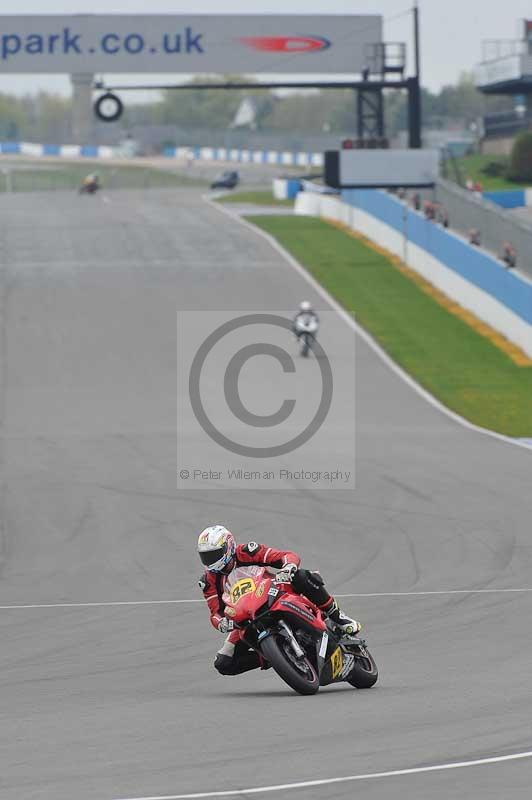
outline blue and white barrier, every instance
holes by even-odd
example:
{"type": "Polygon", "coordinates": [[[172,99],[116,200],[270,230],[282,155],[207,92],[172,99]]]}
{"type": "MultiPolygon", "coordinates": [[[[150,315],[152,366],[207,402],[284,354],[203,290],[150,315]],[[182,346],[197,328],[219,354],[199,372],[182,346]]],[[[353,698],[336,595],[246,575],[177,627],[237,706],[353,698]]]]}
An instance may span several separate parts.
{"type": "Polygon", "coordinates": [[[294,199],[299,191],[301,191],[302,183],[299,179],[291,178],[275,178],[272,183],[272,191],[274,198],[279,200],[290,199],[294,199]]]}
{"type": "Polygon", "coordinates": [[[272,184],[272,190],[273,196],[277,199],[294,199],[300,191],[312,192],[324,194],[338,194],[338,192],[325,185],[319,184],[311,180],[300,178],[282,177],[273,179],[272,184]]]}
{"type": "Polygon", "coordinates": [[[167,147],[164,151],[165,157],[187,160],[215,161],[226,162],[261,164],[280,166],[293,166],[310,167],[315,166],[319,167],[323,166],[323,153],[262,150],[256,150],[233,148],[196,147],[167,147]]]}
{"type": "Polygon", "coordinates": [[[0,154],[9,155],[22,155],[36,157],[51,156],[73,158],[81,157],[90,158],[112,158],[116,153],[116,149],[108,146],[53,145],[54,144],[38,144],[22,142],[0,142],[0,154]]]}
{"type": "Polygon", "coordinates": [[[524,189],[492,191],[483,192],[482,196],[486,199],[506,209],[509,209],[521,207],[532,206],[532,188],[522,188],[524,189]]]}
{"type": "Polygon", "coordinates": [[[296,196],[295,214],[319,216],[336,220],[361,233],[404,260],[406,264],[443,292],[517,345],[532,358],[532,281],[514,271],[509,271],[495,258],[479,248],[471,246],[465,239],[425,218],[388,193],[374,190],[345,190],[340,198],[302,192],[296,196]]]}
{"type": "MultiPolygon", "coordinates": [[[[181,159],[187,161],[197,160],[241,163],[248,164],[263,164],[277,166],[323,167],[323,153],[282,151],[240,149],[191,146],[192,147],[167,147],[163,152],[164,157],[181,159]]],[[[0,154],[9,155],[23,155],[37,157],[48,156],[74,158],[78,157],[93,158],[108,158],[124,156],[124,146],[113,147],[107,146],[38,144],[22,142],[0,142],[0,154]]]]}

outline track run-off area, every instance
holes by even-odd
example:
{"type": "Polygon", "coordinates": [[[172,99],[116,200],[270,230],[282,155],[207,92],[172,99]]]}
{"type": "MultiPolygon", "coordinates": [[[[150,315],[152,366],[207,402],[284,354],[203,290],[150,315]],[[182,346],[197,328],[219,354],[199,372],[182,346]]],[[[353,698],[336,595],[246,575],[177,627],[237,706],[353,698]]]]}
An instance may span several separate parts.
{"type": "MultiPolygon", "coordinates": [[[[176,311],[271,312],[310,299],[320,312],[330,308],[324,296],[262,237],[203,200],[199,189],[117,192],[89,198],[64,192],[0,196],[0,638],[0,800],[45,800],[264,796],[344,799],[356,797],[419,800],[529,798],[532,781],[530,689],[532,593],[532,452],[462,425],[430,403],[385,362],[367,339],[358,335],[356,351],[356,490],[176,490],[176,311]],[[200,570],[195,548],[197,532],[214,521],[228,525],[240,541],[262,541],[301,552],[305,566],[319,568],[347,611],[360,619],[381,673],[377,685],[361,692],[343,684],[322,689],[314,698],[296,696],[271,670],[223,678],[211,666],[221,638],[211,627],[196,584],[200,570]]],[[[268,398],[269,383],[257,388],[268,398]]]]}

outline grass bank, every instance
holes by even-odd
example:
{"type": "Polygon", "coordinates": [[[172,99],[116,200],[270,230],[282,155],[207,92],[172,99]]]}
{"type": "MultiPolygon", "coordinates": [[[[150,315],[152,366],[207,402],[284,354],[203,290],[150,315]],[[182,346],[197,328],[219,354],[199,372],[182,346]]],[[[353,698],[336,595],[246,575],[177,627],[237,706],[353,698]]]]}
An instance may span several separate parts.
{"type": "Polygon", "coordinates": [[[271,191],[265,190],[258,190],[256,191],[241,191],[219,197],[217,201],[224,203],[235,203],[263,205],[293,206],[294,200],[279,200],[274,197],[271,191]]]}
{"type": "Polygon", "coordinates": [[[449,408],[476,424],[514,437],[532,437],[532,367],[519,367],[502,351],[458,317],[446,310],[392,264],[389,259],[341,230],[321,220],[304,217],[261,216],[248,218],[256,225],[274,236],[344,307],[355,315],[357,320],[408,373],[449,408]]]}
{"type": "MultiPolygon", "coordinates": [[[[494,191],[518,189],[522,189],[525,184],[520,184],[509,180],[503,176],[492,176],[488,175],[483,171],[487,165],[494,162],[503,165],[507,165],[509,159],[503,156],[486,155],[477,154],[456,159],[456,163],[460,171],[461,179],[465,182],[469,177],[474,182],[479,182],[482,186],[484,191],[494,191]]],[[[450,180],[457,181],[457,177],[453,169],[452,163],[449,163],[447,168],[448,172],[448,176],[450,180]]]]}

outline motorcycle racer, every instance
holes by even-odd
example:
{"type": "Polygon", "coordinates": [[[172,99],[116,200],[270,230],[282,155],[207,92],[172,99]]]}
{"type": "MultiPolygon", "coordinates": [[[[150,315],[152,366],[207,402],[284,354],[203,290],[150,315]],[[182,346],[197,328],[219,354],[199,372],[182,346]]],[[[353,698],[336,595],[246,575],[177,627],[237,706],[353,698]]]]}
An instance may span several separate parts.
{"type": "Polygon", "coordinates": [[[261,656],[241,641],[239,631],[234,628],[234,623],[224,615],[225,605],[223,598],[224,588],[233,569],[244,566],[262,566],[277,574],[277,581],[290,583],[296,592],[304,595],[326,615],[343,635],[354,635],[360,630],[361,624],[343,614],[334,598],[326,591],[323,579],[318,572],[300,568],[301,559],[295,552],[277,549],[251,541],[246,544],[237,544],[232,533],[223,526],[218,524],[206,528],[198,537],[198,552],[201,560],[206,569],[198,582],[209,608],[211,623],[220,632],[228,635],[222,648],[218,651],[214,664],[215,668],[223,675],[235,675],[259,667],[268,668],[261,656]]]}
{"type": "MultiPolygon", "coordinates": [[[[304,327],[298,327],[298,319],[304,319],[310,317],[314,320],[317,326],[319,325],[319,318],[317,314],[313,309],[311,303],[308,301],[302,301],[299,306],[299,309],[294,318],[292,327],[297,339],[301,336],[304,331],[304,327]]],[[[317,332],[317,327],[316,328],[316,334],[317,332]]]]}
{"type": "Polygon", "coordinates": [[[100,181],[98,173],[91,173],[86,176],[83,180],[79,190],[82,194],[83,192],[87,193],[92,194],[99,190],[101,187],[100,181]]]}

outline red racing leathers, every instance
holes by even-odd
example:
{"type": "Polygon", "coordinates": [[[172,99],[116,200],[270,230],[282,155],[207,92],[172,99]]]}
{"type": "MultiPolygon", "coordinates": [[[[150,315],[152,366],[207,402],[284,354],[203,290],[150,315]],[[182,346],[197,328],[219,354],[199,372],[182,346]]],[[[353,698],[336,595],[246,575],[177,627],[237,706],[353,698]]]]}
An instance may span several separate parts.
{"type": "MultiPolygon", "coordinates": [[[[243,566],[266,566],[281,570],[285,565],[290,563],[299,566],[301,559],[296,553],[277,549],[253,542],[249,542],[244,545],[237,545],[233,566],[233,569],[243,566]]],[[[200,579],[199,584],[209,607],[211,623],[217,629],[224,616],[225,604],[222,598],[226,581],[229,576],[219,573],[214,573],[207,570],[200,579]]],[[[234,631],[234,644],[239,638],[239,631],[234,631]]]]}
{"type": "MultiPolygon", "coordinates": [[[[334,598],[328,593],[320,573],[307,570],[300,567],[300,556],[293,552],[277,549],[253,542],[237,546],[230,573],[227,575],[206,570],[199,583],[209,607],[211,623],[217,630],[225,615],[225,604],[223,600],[224,590],[233,568],[249,566],[270,567],[275,570],[281,570],[288,564],[293,564],[298,568],[292,578],[291,584],[294,591],[305,596],[310,600],[328,616],[334,619],[333,614],[340,617],[340,611],[334,598]]],[[[215,669],[223,675],[236,675],[258,667],[268,668],[261,655],[248,647],[241,639],[242,630],[234,629],[225,640],[223,647],[218,651],[214,664],[215,669]]]]}

